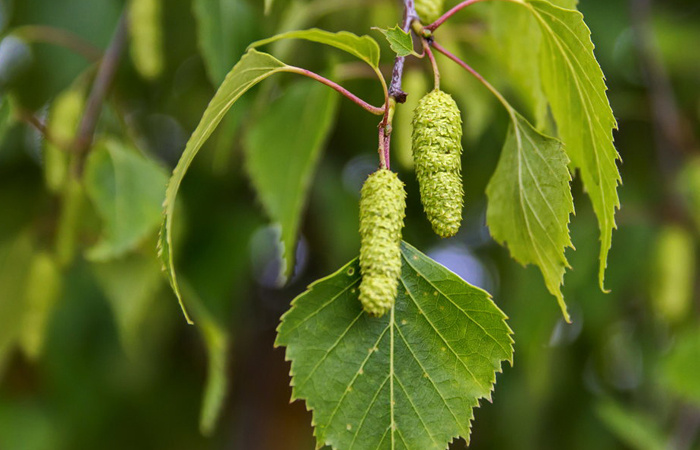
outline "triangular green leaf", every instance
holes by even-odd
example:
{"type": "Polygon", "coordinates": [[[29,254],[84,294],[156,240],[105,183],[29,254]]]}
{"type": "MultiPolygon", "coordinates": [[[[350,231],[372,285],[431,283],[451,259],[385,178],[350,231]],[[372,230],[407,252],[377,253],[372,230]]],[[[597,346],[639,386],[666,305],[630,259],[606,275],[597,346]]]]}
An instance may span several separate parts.
{"type": "Polygon", "coordinates": [[[161,207],[165,193],[167,178],[165,171],[156,163],[145,158],[132,149],[119,142],[111,140],[105,140],[98,143],[90,155],[86,165],[84,181],[86,192],[94,204],[97,211],[104,223],[104,238],[88,251],[87,255],[90,259],[102,261],[122,256],[136,246],[147,236],[158,229],[161,207]]]}
{"type": "Polygon", "coordinates": [[[249,45],[249,48],[256,48],[283,39],[302,39],[328,45],[339,49],[349,53],[364,61],[374,68],[378,68],[380,55],[380,48],[376,41],[372,38],[366,35],[358,36],[352,33],[344,31],[335,33],[315,28],[311,29],[286,32],[269,38],[257,41],[249,45]]]}
{"type": "Polygon", "coordinates": [[[488,293],[473,286],[403,242],[401,283],[395,308],[382,318],[372,318],[364,313],[358,299],[358,288],[361,278],[357,259],[330,276],[314,283],[292,303],[292,309],[283,316],[276,344],[287,347],[286,356],[292,363],[293,399],[304,399],[313,413],[317,446],[330,445],[335,449],[370,448],[445,449],[450,441],[460,435],[468,441],[473,410],[481,398],[490,399],[496,372],[500,372],[502,361],[513,361],[511,332],[505,321],[506,317],[492,301],[488,293]]]}
{"type": "Polygon", "coordinates": [[[488,196],[487,222],[494,239],[502,244],[507,244],[514,259],[524,264],[535,263],[541,270],[549,291],[556,296],[565,317],[569,321],[561,290],[564,274],[568,264],[563,251],[571,245],[568,227],[570,213],[575,212],[570,187],[571,176],[567,167],[569,160],[560,142],[537,132],[522,116],[513,112],[513,122],[510,127],[499,163],[486,191],[488,196]]]}
{"type": "Polygon", "coordinates": [[[323,147],[333,126],[338,103],[340,98],[334,91],[315,81],[301,81],[286,89],[284,95],[277,100],[252,128],[246,137],[247,169],[261,201],[272,221],[281,225],[281,238],[284,249],[284,267],[281,274],[284,280],[292,274],[295,260],[295,250],[299,226],[309,187],[323,147]]]}
{"type": "Polygon", "coordinates": [[[413,48],[413,41],[410,33],[406,32],[397,25],[393,28],[389,29],[384,29],[376,27],[374,28],[382,33],[390,44],[390,48],[400,57],[405,57],[412,54],[416,55],[413,48]]]}
{"type": "Polygon", "coordinates": [[[229,70],[245,51],[248,43],[257,37],[255,33],[255,17],[253,9],[247,1],[237,0],[194,0],[192,4],[194,15],[197,22],[197,32],[198,42],[210,80],[216,85],[221,84],[229,70]]]}
{"type": "Polygon", "coordinates": [[[190,165],[202,146],[211,135],[226,113],[241,96],[255,85],[273,74],[283,71],[287,66],[270,55],[253,50],[249,50],[231,70],[206,109],[200,122],[190,138],[182,155],[168,183],[164,205],[164,215],[159,242],[160,257],[169,280],[177,296],[186,318],[190,323],[180,292],[174,266],[174,258],[172,252],[172,223],[176,199],[180,185],[190,165]]]}
{"type": "Polygon", "coordinates": [[[542,81],[561,137],[574,167],[579,169],[584,187],[592,201],[594,210],[598,218],[601,240],[599,281],[602,290],[608,253],[611,245],[612,231],[616,227],[614,215],[619,205],[617,187],[621,180],[616,163],[619,156],[613,144],[612,131],[617,125],[607,98],[603,72],[595,58],[589,30],[579,12],[560,8],[543,1],[533,1],[527,5],[538,21],[543,32],[541,59],[542,81]]]}

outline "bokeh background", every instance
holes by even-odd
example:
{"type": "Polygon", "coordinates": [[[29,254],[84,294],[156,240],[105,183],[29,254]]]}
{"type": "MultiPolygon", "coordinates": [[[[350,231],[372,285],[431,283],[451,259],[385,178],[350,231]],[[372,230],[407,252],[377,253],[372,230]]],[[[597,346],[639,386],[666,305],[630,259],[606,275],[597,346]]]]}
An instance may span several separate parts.
{"type": "MultiPolygon", "coordinates": [[[[128,40],[97,124],[96,140],[81,178],[72,158],[77,128],[101,56],[118,34],[120,17],[130,5],[120,0],[4,0],[0,2],[0,394],[0,450],[147,449],[314,449],[310,415],[301,402],[289,403],[288,370],[283,350],[272,347],[279,317],[311,281],[330,273],[358,254],[358,194],[362,181],[376,166],[376,118],[342,99],[312,181],[302,221],[295,274],[286,286],[279,287],[278,227],[271,225],[246,174],[249,134],[298,80],[289,75],[270,79],[238,103],[195,161],[183,184],[176,222],[177,265],[191,302],[196,302],[198,326],[187,326],[157,261],[155,245],[164,184],[216,87],[250,42],[289,29],[318,27],[381,36],[369,27],[392,27],[400,19],[400,5],[392,0],[277,0],[267,16],[261,0],[163,0],[160,22],[128,40]]],[[[574,322],[566,326],[536,267],[521,268],[491,239],[485,224],[485,186],[495,168],[508,118],[483,88],[439,56],[445,90],[454,94],[464,114],[465,226],[455,238],[438,240],[423,215],[407,151],[407,107],[397,118],[393,165],[407,185],[409,199],[404,238],[478,287],[486,288],[509,317],[515,336],[515,365],[499,375],[493,401],[476,410],[471,449],[596,449],[681,450],[700,449],[700,294],[696,280],[700,205],[700,4],[695,0],[581,0],[579,7],[591,29],[619,127],[615,141],[622,158],[621,204],[607,272],[607,295],[597,284],[598,228],[590,204],[576,178],[573,183],[577,210],[570,226],[576,251],[566,251],[573,269],[566,275],[564,291],[574,322]]],[[[524,103],[499,51],[497,8],[481,3],[461,13],[437,36],[501,89],[517,106],[524,103]]],[[[381,104],[381,90],[361,66],[337,51],[295,41],[268,49],[288,62],[328,73],[374,104],[381,104]]],[[[408,67],[408,93],[421,91],[431,82],[422,61],[408,67]]],[[[390,71],[391,53],[383,41],[383,67],[390,71]]],[[[148,21],[148,10],[134,14],[131,21],[148,21]]],[[[460,439],[451,448],[466,448],[460,439]]]]}

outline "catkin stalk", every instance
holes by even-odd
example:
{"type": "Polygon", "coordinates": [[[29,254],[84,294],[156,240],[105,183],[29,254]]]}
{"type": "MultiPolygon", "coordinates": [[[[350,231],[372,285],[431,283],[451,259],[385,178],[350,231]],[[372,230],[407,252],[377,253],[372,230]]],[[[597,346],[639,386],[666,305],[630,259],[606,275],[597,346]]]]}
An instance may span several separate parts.
{"type": "Polygon", "coordinates": [[[460,112],[455,102],[450,95],[439,90],[434,90],[422,98],[414,111],[412,140],[415,171],[419,184],[422,204],[434,231],[441,237],[450,237],[457,233],[461,224],[464,197],[461,172],[462,136],[462,129],[460,112]]]}
{"type": "Polygon", "coordinates": [[[404,223],[406,200],[404,185],[395,173],[386,169],[380,169],[368,177],[361,190],[360,211],[360,232],[361,240],[360,263],[362,278],[359,298],[366,312],[374,316],[382,316],[392,308],[396,299],[398,287],[398,279],[401,273],[401,254],[400,250],[401,234],[404,223]]]}

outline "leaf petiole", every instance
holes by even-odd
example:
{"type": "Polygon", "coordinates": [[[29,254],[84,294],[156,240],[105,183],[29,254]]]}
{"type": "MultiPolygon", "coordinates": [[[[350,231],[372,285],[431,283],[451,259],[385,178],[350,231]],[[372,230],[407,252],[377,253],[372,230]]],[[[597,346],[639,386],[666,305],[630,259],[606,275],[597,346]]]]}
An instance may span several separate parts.
{"type": "Polygon", "coordinates": [[[373,106],[338,84],[312,71],[294,66],[286,66],[279,71],[283,72],[296,73],[311,78],[328,86],[340,93],[350,100],[369,112],[376,115],[385,115],[385,107],[379,107],[373,106]]]}

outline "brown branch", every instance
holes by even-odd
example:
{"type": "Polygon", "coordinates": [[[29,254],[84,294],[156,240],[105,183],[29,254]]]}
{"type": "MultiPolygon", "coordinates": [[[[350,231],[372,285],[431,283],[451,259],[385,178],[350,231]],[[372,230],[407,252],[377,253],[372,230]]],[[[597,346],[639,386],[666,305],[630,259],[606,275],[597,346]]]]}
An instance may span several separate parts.
{"type": "Polygon", "coordinates": [[[127,42],[128,24],[125,12],[120,19],[113,37],[107,49],[101,62],[79,127],[74,146],[76,156],[73,170],[75,175],[81,176],[84,166],[86,157],[92,145],[94,134],[102,109],[103,103],[112,84],[127,42]]]}

